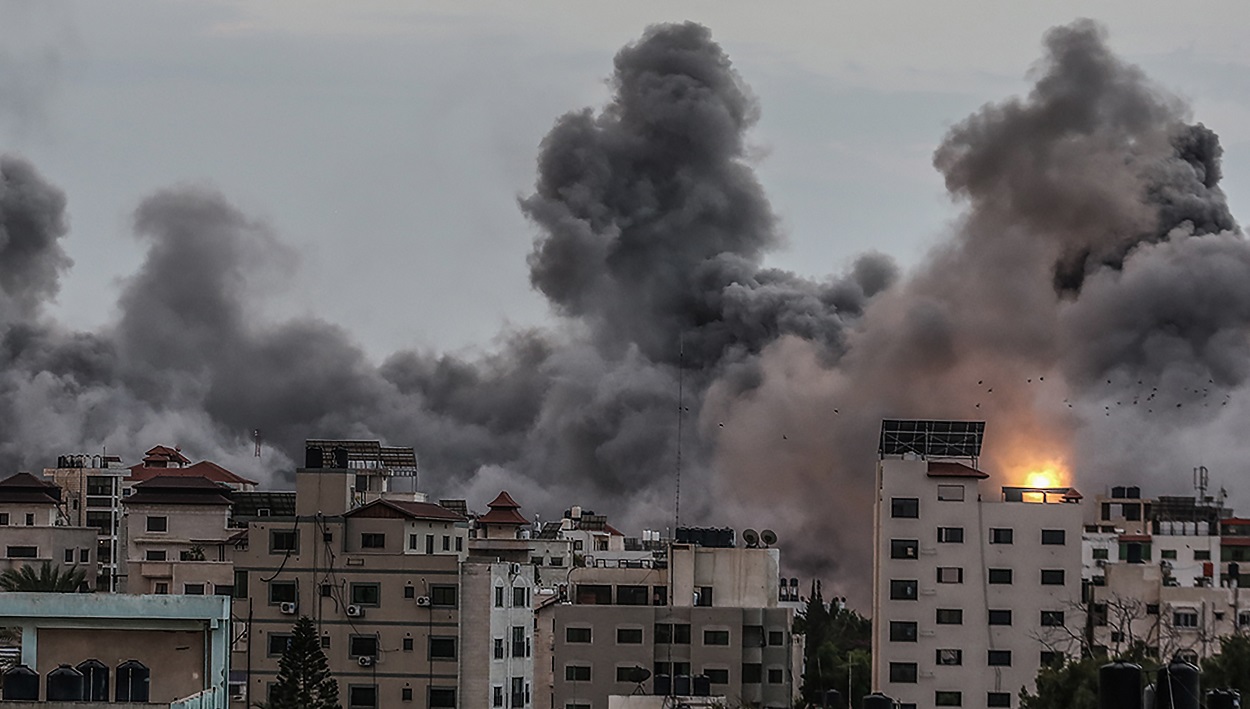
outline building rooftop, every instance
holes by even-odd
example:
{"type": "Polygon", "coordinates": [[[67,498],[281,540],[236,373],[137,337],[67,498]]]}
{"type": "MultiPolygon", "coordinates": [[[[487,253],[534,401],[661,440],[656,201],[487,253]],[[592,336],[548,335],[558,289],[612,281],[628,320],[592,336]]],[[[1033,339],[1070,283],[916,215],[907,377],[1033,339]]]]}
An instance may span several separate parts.
{"type": "Polygon", "coordinates": [[[404,475],[413,475],[417,473],[418,465],[414,449],[410,447],[383,446],[378,440],[352,440],[308,439],[306,443],[306,450],[311,457],[314,450],[320,450],[321,466],[307,465],[313,460],[306,460],[306,467],[335,467],[335,450],[344,450],[347,457],[347,469],[379,470],[404,475]]]}
{"type": "Polygon", "coordinates": [[[517,511],[521,506],[505,491],[501,491],[494,501],[488,504],[490,511],[477,518],[478,524],[529,525],[528,520],[517,511]]]}
{"type": "Polygon", "coordinates": [[[27,472],[20,472],[0,481],[0,503],[19,504],[59,504],[61,491],[56,485],[39,479],[27,472]]]}
{"type": "Polygon", "coordinates": [[[128,479],[141,481],[148,480],[157,476],[175,476],[198,477],[217,482],[236,485],[257,485],[255,481],[244,478],[217,464],[206,460],[182,467],[149,467],[144,464],[131,466],[128,479]]]}
{"type": "Polygon", "coordinates": [[[988,474],[962,462],[928,461],[927,476],[935,478],[946,477],[984,479],[989,478],[988,474]]]}
{"type": "Polygon", "coordinates": [[[453,511],[432,503],[401,500],[393,500],[382,498],[356,508],[345,513],[344,517],[379,517],[396,516],[414,519],[458,522],[467,521],[465,517],[453,511]]]}
{"type": "Polygon", "coordinates": [[[180,475],[161,475],[135,485],[133,494],[123,499],[125,505],[159,504],[188,505],[230,505],[232,491],[226,486],[202,477],[191,477],[180,475]]]}

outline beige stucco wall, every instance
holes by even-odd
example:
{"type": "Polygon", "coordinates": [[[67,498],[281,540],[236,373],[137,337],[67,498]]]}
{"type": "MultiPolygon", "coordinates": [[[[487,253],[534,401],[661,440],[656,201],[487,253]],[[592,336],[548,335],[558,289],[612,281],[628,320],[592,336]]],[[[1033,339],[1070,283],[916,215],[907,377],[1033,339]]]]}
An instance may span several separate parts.
{"type": "Polygon", "coordinates": [[[134,658],[151,669],[150,698],[152,702],[169,702],[201,691],[204,687],[205,651],[204,631],[135,630],[97,630],[42,628],[38,632],[38,666],[43,676],[60,664],[76,665],[85,660],[94,658],[110,667],[110,693],[116,685],[115,669],[121,663],[134,658]]]}

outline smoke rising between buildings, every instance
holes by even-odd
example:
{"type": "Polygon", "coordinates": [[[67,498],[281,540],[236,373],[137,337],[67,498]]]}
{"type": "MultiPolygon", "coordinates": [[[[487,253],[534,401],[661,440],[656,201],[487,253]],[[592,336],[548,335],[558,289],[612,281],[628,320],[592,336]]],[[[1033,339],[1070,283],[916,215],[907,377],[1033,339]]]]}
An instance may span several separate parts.
{"type": "Polygon", "coordinates": [[[943,243],[907,274],[881,254],[865,254],[843,274],[815,280],[764,266],[765,255],[782,245],[776,216],[746,157],[761,106],[707,28],[692,23],[654,26],[614,58],[609,104],[560,116],[538,150],[535,190],[518,204],[538,230],[528,264],[532,284],[551,303],[554,324],[543,330],[508,330],[476,356],[404,350],[375,365],[345,328],[312,317],[274,322],[253,316],[273,273],[296,258],[279,236],[208,188],[171,188],[147,197],[134,213],[134,230],[148,254],[121,287],[116,320],[93,332],[70,331],[43,312],[71,265],[63,249],[66,197],[31,165],[11,156],[0,163],[0,459],[10,468],[39,468],[58,454],[82,450],[139,451],[163,441],[229,465],[247,463],[254,428],[266,437],[271,471],[291,470],[305,437],[372,437],[418,449],[424,489],[483,501],[508,486],[528,509],[555,511],[575,500],[638,526],[671,525],[681,384],[682,522],[776,527],[796,572],[821,575],[867,567],[876,431],[882,416],[987,419],[987,468],[1008,477],[1051,462],[1070,470],[1076,485],[1098,485],[1126,472],[1162,477],[1192,468],[1194,451],[1238,445],[1231,425],[1250,364],[1250,253],[1220,190],[1217,134],[1191,119],[1185,104],[1113,54],[1101,27],[1082,20],[1048,32],[1031,93],[986,106],[952,128],[933,158],[962,214],[943,243]]]}

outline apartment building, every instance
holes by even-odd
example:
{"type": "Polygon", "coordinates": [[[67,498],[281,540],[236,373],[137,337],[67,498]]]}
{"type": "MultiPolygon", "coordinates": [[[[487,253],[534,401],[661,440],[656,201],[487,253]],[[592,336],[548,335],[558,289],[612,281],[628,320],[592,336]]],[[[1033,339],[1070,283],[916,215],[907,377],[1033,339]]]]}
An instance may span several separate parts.
{"type": "Polygon", "coordinates": [[[535,638],[535,706],[569,709],[606,709],[612,696],[636,693],[690,695],[700,683],[713,694],[758,707],[786,707],[792,704],[801,676],[802,641],[791,633],[795,607],[779,602],[779,550],[762,548],[709,548],[670,543],[666,559],[655,562],[571,568],[562,595],[546,598],[538,605],[535,638]]]}
{"type": "Polygon", "coordinates": [[[121,540],[121,527],[124,510],[121,504],[123,481],[129,473],[118,456],[102,455],[62,455],[57,458],[56,467],[43,469],[43,477],[50,480],[62,491],[61,506],[62,512],[71,526],[96,528],[96,589],[100,591],[120,591],[125,571],[126,555],[121,540]]]}
{"type": "Polygon", "coordinates": [[[135,485],[131,494],[122,500],[126,511],[122,533],[127,562],[123,586],[129,594],[233,595],[234,579],[232,556],[234,545],[230,538],[238,531],[229,527],[232,490],[228,486],[201,477],[168,475],[151,477],[135,485]]]}
{"type": "Polygon", "coordinates": [[[524,709],[533,706],[534,657],[533,652],[534,603],[537,597],[534,566],[516,562],[503,562],[471,557],[461,568],[462,607],[461,612],[461,706],[524,709]]]}
{"type": "Polygon", "coordinates": [[[1077,652],[1085,621],[1082,600],[1081,568],[1082,496],[1071,487],[1037,488],[996,484],[978,467],[984,426],[982,422],[884,420],[876,478],[878,494],[874,518],[873,688],[898,700],[903,707],[963,706],[1014,707],[1021,687],[1032,689],[1038,668],[1057,654],[1077,652]]]}
{"type": "Polygon", "coordinates": [[[266,700],[296,617],[307,614],[317,624],[331,672],[337,677],[344,709],[466,706],[460,701],[462,593],[460,567],[467,556],[468,521],[459,513],[422,500],[420,494],[392,492],[390,486],[391,462],[416,464],[411,449],[390,449],[366,442],[310,442],[308,462],[315,465],[297,470],[295,515],[285,518],[272,515],[253,519],[235,556],[234,609],[237,642],[233,655],[232,706],[246,706],[266,700]]]}
{"type": "Polygon", "coordinates": [[[71,526],[61,510],[61,490],[54,485],[23,471],[0,481],[0,548],[3,552],[0,562],[0,571],[32,564],[39,566],[47,562],[66,571],[79,568],[88,570],[85,585],[89,591],[96,588],[96,530],[83,526],[71,526]]]}

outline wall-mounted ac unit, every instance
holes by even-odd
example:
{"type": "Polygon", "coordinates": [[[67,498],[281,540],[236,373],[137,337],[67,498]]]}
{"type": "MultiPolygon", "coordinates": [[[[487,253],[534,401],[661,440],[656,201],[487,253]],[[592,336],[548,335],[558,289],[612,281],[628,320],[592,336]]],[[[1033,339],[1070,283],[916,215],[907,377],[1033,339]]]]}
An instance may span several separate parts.
{"type": "Polygon", "coordinates": [[[416,599],[416,604],[421,607],[428,607],[432,604],[429,596],[418,596],[416,599]]]}
{"type": "Polygon", "coordinates": [[[364,608],[359,605],[348,605],[346,608],[346,615],[350,617],[364,617],[364,608]]]}
{"type": "Polygon", "coordinates": [[[298,609],[297,603],[291,602],[281,602],[279,608],[281,614],[292,615],[297,613],[298,609]]]}
{"type": "Polygon", "coordinates": [[[364,655],[357,658],[358,665],[362,667],[369,667],[373,665],[375,660],[373,656],[368,655],[364,655]]]}

